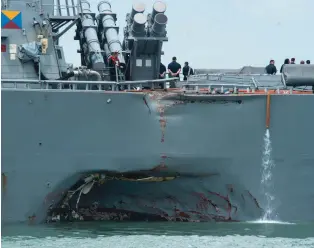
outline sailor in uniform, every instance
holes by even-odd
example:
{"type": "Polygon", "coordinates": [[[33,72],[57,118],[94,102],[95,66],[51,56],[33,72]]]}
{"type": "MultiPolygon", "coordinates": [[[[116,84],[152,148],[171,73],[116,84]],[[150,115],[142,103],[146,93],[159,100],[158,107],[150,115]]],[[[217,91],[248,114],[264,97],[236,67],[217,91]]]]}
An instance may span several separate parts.
{"type": "MultiPolygon", "coordinates": [[[[159,75],[159,79],[165,79],[166,77],[166,68],[164,64],[160,63],[159,75]]],[[[164,85],[166,84],[163,83],[161,83],[159,84],[161,89],[164,89],[164,85]]]]}
{"type": "Polygon", "coordinates": [[[113,81],[117,81],[117,75],[119,75],[119,72],[120,62],[118,57],[119,53],[118,51],[114,51],[116,52],[112,52],[108,59],[108,64],[110,69],[109,70],[110,76],[110,80],[113,81]]]}
{"type": "MultiPolygon", "coordinates": [[[[175,57],[173,57],[171,63],[169,63],[168,68],[169,76],[172,78],[178,78],[179,82],[180,80],[181,65],[177,62],[177,58],[175,57]]],[[[176,86],[174,82],[170,82],[170,88],[175,88],[176,86]]]]}
{"type": "Polygon", "coordinates": [[[194,75],[194,72],[192,68],[190,67],[188,62],[185,62],[185,64],[183,68],[183,73],[184,77],[183,80],[186,81],[187,81],[187,80],[190,75],[194,75]]]}

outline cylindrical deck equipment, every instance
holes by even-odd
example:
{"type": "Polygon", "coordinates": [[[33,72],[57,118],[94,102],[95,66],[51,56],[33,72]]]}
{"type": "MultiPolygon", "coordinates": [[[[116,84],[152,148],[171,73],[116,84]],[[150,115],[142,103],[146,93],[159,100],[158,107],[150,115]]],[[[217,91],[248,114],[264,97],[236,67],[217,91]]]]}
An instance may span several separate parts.
{"type": "Polygon", "coordinates": [[[165,34],[166,26],[168,20],[167,16],[161,13],[160,13],[156,15],[155,16],[154,23],[153,23],[151,35],[156,37],[159,36],[163,36],[165,34]]]}
{"type": "Polygon", "coordinates": [[[102,20],[101,20],[104,30],[104,34],[106,38],[110,52],[120,52],[119,57],[120,63],[125,63],[124,58],[121,53],[122,53],[122,47],[119,38],[118,34],[118,30],[115,24],[115,20],[112,14],[111,6],[109,2],[105,1],[101,1],[98,5],[98,9],[99,13],[104,14],[102,20]]]}
{"type": "Polygon", "coordinates": [[[145,32],[145,24],[147,21],[147,16],[145,14],[141,13],[138,13],[134,16],[132,25],[131,30],[132,28],[132,35],[135,36],[143,36],[143,35],[145,32]]]}
{"type": "Polygon", "coordinates": [[[100,44],[98,38],[96,29],[93,16],[91,11],[89,2],[82,0],[81,3],[83,15],[82,16],[82,26],[84,30],[84,34],[88,48],[88,52],[90,53],[89,57],[91,61],[93,69],[96,70],[101,70],[105,68],[105,66],[103,58],[101,52],[100,44]]]}
{"type": "Polygon", "coordinates": [[[162,13],[160,14],[164,14],[166,10],[166,4],[164,2],[160,1],[156,1],[153,6],[153,9],[151,15],[151,21],[153,24],[154,20],[154,19],[156,15],[162,13]]]}
{"type": "Polygon", "coordinates": [[[132,10],[130,14],[130,18],[131,22],[133,20],[135,15],[139,13],[144,13],[145,9],[145,4],[141,3],[134,3],[132,6],[132,10]]]}

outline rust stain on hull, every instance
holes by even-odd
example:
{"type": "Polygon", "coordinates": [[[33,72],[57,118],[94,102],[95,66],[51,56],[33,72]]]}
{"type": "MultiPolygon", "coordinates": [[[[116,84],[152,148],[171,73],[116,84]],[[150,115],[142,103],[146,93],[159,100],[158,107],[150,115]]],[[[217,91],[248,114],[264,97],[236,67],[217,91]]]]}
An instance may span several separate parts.
{"type": "Polygon", "coordinates": [[[2,191],[5,192],[6,192],[7,184],[7,177],[4,172],[3,174],[2,172],[2,191]]]}

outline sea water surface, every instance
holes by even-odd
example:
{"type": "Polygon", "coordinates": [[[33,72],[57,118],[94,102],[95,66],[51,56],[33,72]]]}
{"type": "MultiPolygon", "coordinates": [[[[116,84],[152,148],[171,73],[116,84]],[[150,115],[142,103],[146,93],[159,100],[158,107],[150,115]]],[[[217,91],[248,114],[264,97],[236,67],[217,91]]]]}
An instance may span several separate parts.
{"type": "Polygon", "coordinates": [[[2,247],[6,248],[25,247],[44,248],[49,247],[57,248],[69,247],[82,248],[121,248],[157,248],[170,247],[177,248],[228,247],[258,248],[261,247],[282,247],[286,248],[295,247],[314,247],[314,223],[288,223],[271,221],[267,222],[259,221],[254,222],[230,223],[192,223],[170,222],[105,222],[56,224],[42,225],[16,225],[2,226],[2,247]]]}

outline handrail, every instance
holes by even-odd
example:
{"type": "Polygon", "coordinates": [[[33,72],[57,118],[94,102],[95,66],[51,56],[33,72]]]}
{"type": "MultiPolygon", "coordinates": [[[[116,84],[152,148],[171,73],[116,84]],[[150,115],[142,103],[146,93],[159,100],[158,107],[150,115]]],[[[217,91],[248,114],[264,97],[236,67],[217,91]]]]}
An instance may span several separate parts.
{"type": "MultiPolygon", "coordinates": [[[[199,84],[181,84],[184,86],[189,86],[187,87],[193,86],[191,87],[196,86],[210,86],[217,87],[224,86],[228,87],[232,88],[230,87],[248,88],[249,87],[250,89],[252,85],[244,84],[234,84],[218,83],[201,83],[199,84]]],[[[257,88],[256,86],[255,88],[257,88]]]]}
{"type": "MultiPolygon", "coordinates": [[[[215,81],[223,81],[222,77],[225,76],[228,78],[228,76],[234,76],[236,75],[231,75],[215,74],[206,74],[207,78],[208,81],[209,78],[207,77],[212,76],[218,76],[218,80],[212,80],[215,81]]],[[[257,90],[258,86],[254,77],[252,76],[250,79],[251,82],[252,80],[252,83],[257,90]]],[[[217,86],[221,86],[225,85],[228,86],[235,85],[235,84],[231,84],[217,83],[217,86]]],[[[189,77],[189,81],[194,79],[197,79],[194,81],[191,82],[199,81],[197,77],[194,77],[194,74],[190,79],[189,77]]],[[[197,85],[194,83],[192,84],[188,84],[191,85],[197,85]]],[[[236,84],[238,85],[243,85],[241,84],[236,84]]],[[[246,84],[245,87],[248,87],[246,84]]],[[[207,83],[206,85],[208,85],[207,83]]]]}
{"type": "Polygon", "coordinates": [[[199,76],[221,76],[219,75],[226,76],[240,76],[238,77],[245,76],[264,76],[269,74],[264,73],[266,74],[248,74],[232,73],[204,73],[202,74],[195,74],[190,76],[190,77],[199,76]]]}
{"type": "Polygon", "coordinates": [[[205,74],[196,74],[188,76],[191,78],[202,76],[215,76],[226,75],[222,73],[207,73],[205,74]]]}
{"type": "Polygon", "coordinates": [[[11,88],[9,87],[3,87],[3,83],[9,83],[13,84],[16,89],[18,84],[19,85],[26,85],[26,88],[30,89],[30,84],[34,84],[42,86],[45,86],[46,89],[49,89],[49,85],[57,85],[58,89],[62,89],[63,84],[69,85],[69,84],[73,86],[73,89],[77,89],[77,85],[84,85],[85,83],[85,89],[88,90],[91,84],[92,85],[98,85],[98,89],[101,90],[103,85],[112,86],[111,91],[115,91],[116,87],[120,85],[127,85],[129,90],[131,89],[131,86],[141,86],[138,88],[142,89],[143,88],[143,84],[152,84],[152,88],[154,88],[154,84],[157,83],[164,83],[164,84],[171,81],[176,81],[179,79],[175,78],[169,78],[171,79],[165,79],[146,80],[130,81],[123,81],[119,82],[109,81],[77,81],[55,80],[49,80],[27,79],[1,79],[2,89],[11,88]]]}
{"type": "Polygon", "coordinates": [[[68,80],[70,81],[64,80],[42,80],[40,81],[36,79],[5,79],[1,78],[1,83],[42,83],[57,84],[61,83],[62,84],[103,84],[101,85],[115,84],[119,85],[124,84],[137,84],[152,83],[156,83],[174,81],[178,81],[178,79],[177,78],[157,79],[148,80],[128,81],[122,81],[118,83],[111,81],[74,81],[68,80]]]}
{"type": "MultiPolygon", "coordinates": [[[[80,13],[82,12],[81,4],[78,0],[75,5],[74,0],[72,0],[72,4],[67,2],[66,2],[63,4],[59,4],[60,2],[50,4],[48,3],[41,3],[41,8],[46,7],[53,7],[53,10],[57,12],[59,12],[59,16],[65,17],[72,16],[76,16],[80,13]],[[66,10],[67,15],[63,15],[62,10],[66,10]]],[[[53,13],[52,18],[58,16],[53,13]]]]}
{"type": "MultiPolygon", "coordinates": [[[[209,83],[191,84],[187,83],[182,85],[182,89],[184,92],[191,91],[189,87],[193,87],[195,92],[198,93],[203,90],[198,88],[203,86],[207,87],[207,91],[210,92],[212,91],[212,87],[219,87],[221,88],[221,92],[224,92],[224,87],[226,87],[228,89],[233,88],[233,91],[236,92],[240,89],[242,88],[246,88],[246,92],[250,92],[252,85],[244,84],[238,84],[232,83],[234,84],[218,83],[209,83]]],[[[258,88],[256,87],[251,90],[254,91],[258,88]]]]}
{"type": "Polygon", "coordinates": [[[256,89],[258,88],[257,82],[256,81],[253,75],[251,78],[251,79],[256,89]]]}
{"type": "Polygon", "coordinates": [[[281,75],[281,81],[283,84],[285,88],[287,88],[286,83],[286,82],[283,72],[281,75]]]}
{"type": "Polygon", "coordinates": [[[200,77],[206,77],[206,80],[217,81],[224,81],[224,79],[238,78],[243,80],[244,81],[248,81],[244,79],[250,79],[256,88],[260,87],[264,88],[266,87],[268,88],[277,87],[279,86],[264,85],[260,85],[258,79],[257,81],[256,76],[262,77],[260,78],[261,80],[263,76],[278,76],[278,81],[279,85],[281,83],[284,88],[287,88],[285,80],[283,74],[279,75],[258,74],[234,74],[216,73],[209,73],[205,74],[199,74],[191,75],[188,80],[189,82],[193,82],[198,81],[204,79],[200,77]],[[217,77],[217,79],[210,79],[210,77],[217,77]],[[281,82],[279,79],[281,76],[281,82]]]}

